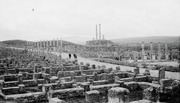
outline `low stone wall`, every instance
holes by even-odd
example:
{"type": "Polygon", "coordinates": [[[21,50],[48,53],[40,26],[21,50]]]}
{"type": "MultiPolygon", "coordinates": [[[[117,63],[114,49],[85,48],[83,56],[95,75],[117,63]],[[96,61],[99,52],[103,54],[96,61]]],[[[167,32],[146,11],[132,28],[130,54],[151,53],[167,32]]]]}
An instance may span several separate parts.
{"type": "Polygon", "coordinates": [[[140,82],[148,82],[148,78],[150,77],[144,76],[138,76],[140,77],[136,77],[134,78],[132,77],[128,78],[124,78],[120,79],[120,81],[129,82],[133,81],[140,82]]]}
{"type": "Polygon", "coordinates": [[[72,97],[83,96],[84,88],[72,88],[68,89],[58,90],[52,91],[52,94],[51,94],[54,99],[54,97],[63,98],[67,98],[72,97]]]}

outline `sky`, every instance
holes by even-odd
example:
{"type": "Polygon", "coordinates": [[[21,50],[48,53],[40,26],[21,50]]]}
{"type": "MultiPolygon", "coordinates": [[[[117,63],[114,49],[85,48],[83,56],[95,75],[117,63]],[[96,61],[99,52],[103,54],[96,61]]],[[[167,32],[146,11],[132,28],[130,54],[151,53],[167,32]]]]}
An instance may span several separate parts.
{"type": "Polygon", "coordinates": [[[91,40],[95,38],[96,32],[96,24],[101,24],[101,34],[105,36],[105,39],[113,39],[133,37],[159,36],[180,36],[180,0],[0,0],[0,41],[4,40],[19,39],[34,41],[45,40],[61,39],[66,40],[77,43],[78,42],[84,42],[87,40],[91,40]]]}

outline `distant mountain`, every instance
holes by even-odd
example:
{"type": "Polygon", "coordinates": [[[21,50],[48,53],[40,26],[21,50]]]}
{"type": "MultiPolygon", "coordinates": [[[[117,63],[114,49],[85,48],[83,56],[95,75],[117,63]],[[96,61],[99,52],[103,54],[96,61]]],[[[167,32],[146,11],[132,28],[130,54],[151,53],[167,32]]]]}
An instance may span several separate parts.
{"type": "Polygon", "coordinates": [[[162,43],[179,43],[180,41],[180,37],[178,36],[153,36],[149,37],[140,37],[126,38],[115,39],[111,40],[114,42],[121,43],[140,43],[144,41],[146,43],[154,42],[155,43],[161,42],[162,43]]]}

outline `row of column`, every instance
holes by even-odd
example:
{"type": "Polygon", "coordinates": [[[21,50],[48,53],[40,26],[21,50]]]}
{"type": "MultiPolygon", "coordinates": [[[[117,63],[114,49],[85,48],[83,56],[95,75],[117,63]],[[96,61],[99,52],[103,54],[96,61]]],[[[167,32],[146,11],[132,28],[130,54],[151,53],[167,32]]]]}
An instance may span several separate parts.
{"type": "MultiPolygon", "coordinates": [[[[153,44],[154,43],[150,42],[150,60],[155,60],[155,55],[153,49],[153,44]]],[[[158,60],[161,61],[161,55],[162,57],[161,48],[161,44],[159,41],[158,46],[158,60]]],[[[143,41],[141,47],[142,45],[142,59],[143,61],[147,59],[146,58],[144,47],[144,43],[143,41]]],[[[168,47],[166,43],[165,45],[165,57],[167,61],[168,59],[168,47]]]]}
{"type": "Polygon", "coordinates": [[[62,39],[60,40],[57,39],[57,40],[41,41],[31,42],[27,42],[27,46],[40,47],[57,47],[62,46],[62,39]]]}

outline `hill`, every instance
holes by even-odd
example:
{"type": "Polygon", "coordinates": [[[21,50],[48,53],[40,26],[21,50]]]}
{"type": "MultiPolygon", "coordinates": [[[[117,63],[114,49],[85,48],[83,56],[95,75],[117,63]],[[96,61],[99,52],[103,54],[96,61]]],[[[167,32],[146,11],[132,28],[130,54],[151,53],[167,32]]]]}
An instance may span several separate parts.
{"type": "Polygon", "coordinates": [[[180,41],[180,37],[178,36],[153,36],[149,37],[139,37],[127,38],[115,39],[111,40],[114,42],[121,43],[140,43],[144,41],[146,43],[154,42],[155,43],[161,42],[164,43],[179,43],[180,41]]]}
{"type": "MultiPolygon", "coordinates": [[[[5,40],[7,41],[3,41],[0,43],[5,44],[11,46],[18,46],[19,47],[26,46],[27,42],[28,41],[22,40],[5,40]]],[[[65,41],[63,39],[62,44],[65,45],[77,46],[78,45],[67,41],[65,41]]]]}

